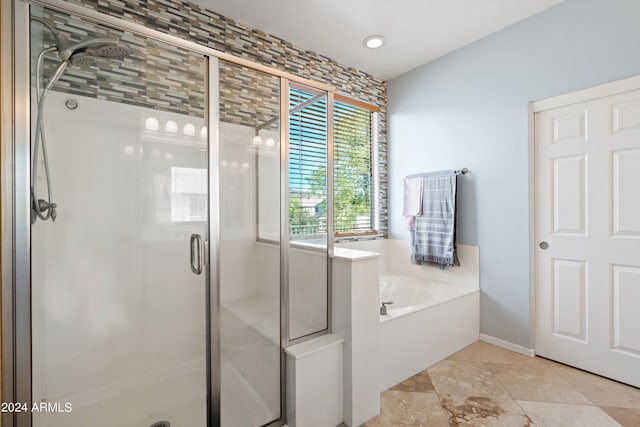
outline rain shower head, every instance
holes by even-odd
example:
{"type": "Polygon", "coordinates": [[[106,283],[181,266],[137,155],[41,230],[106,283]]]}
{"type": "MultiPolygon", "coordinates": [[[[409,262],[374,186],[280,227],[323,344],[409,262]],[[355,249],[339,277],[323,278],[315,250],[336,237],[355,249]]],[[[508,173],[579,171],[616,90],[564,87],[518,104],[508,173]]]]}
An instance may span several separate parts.
{"type": "Polygon", "coordinates": [[[95,64],[97,58],[114,59],[121,60],[131,53],[130,49],[118,42],[120,41],[113,39],[97,38],[95,39],[90,39],[69,47],[63,51],[65,56],[68,56],[67,62],[74,66],[85,67],[91,66],[95,64]]]}
{"type": "Polygon", "coordinates": [[[65,43],[65,47],[59,46],[59,57],[64,61],[71,60],[73,65],[73,56],[81,53],[85,53],[95,57],[100,57],[110,59],[117,59],[121,60],[132,52],[128,47],[122,45],[117,39],[96,37],[98,38],[87,39],[74,43],[65,43]]]}
{"type": "Polygon", "coordinates": [[[61,45],[57,45],[59,57],[63,60],[50,78],[45,88],[47,90],[51,89],[64,72],[68,65],[82,67],[86,68],[95,64],[96,58],[117,59],[121,60],[131,52],[129,48],[121,44],[117,39],[105,38],[96,38],[88,39],[75,43],[69,43],[69,41],[65,36],[61,36],[59,40],[66,39],[63,43],[66,47],[60,49],[61,45]]]}
{"type": "Polygon", "coordinates": [[[115,43],[110,43],[101,45],[96,47],[95,50],[96,56],[98,57],[122,60],[127,56],[131,54],[131,50],[129,48],[118,41],[115,43]]]}

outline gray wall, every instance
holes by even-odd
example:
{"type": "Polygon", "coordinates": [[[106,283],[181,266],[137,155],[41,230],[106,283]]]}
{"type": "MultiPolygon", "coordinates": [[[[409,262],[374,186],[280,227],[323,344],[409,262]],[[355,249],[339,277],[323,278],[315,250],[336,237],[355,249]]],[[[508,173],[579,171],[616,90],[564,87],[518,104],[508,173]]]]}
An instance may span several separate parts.
{"type": "Polygon", "coordinates": [[[469,167],[471,174],[460,178],[459,202],[458,243],[480,245],[481,309],[481,332],[523,346],[532,347],[530,331],[529,249],[529,213],[528,102],[549,97],[640,74],[640,0],[566,0],[561,4],[390,81],[388,86],[390,195],[390,237],[408,239],[401,217],[402,180],[407,174],[433,170],[469,167]]]}

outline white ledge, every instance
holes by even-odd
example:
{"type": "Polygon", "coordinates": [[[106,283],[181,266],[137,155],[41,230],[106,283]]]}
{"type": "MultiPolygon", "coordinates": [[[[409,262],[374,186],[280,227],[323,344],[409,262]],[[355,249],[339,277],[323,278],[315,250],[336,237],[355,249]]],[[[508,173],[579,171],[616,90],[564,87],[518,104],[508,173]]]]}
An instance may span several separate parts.
{"type": "Polygon", "coordinates": [[[334,334],[328,334],[285,348],[286,353],[296,359],[300,359],[323,350],[330,347],[344,343],[344,339],[334,334]]]}
{"type": "Polygon", "coordinates": [[[344,248],[340,247],[334,247],[334,253],[332,257],[334,259],[338,259],[351,261],[355,261],[371,259],[380,257],[380,254],[375,252],[344,248]]]}

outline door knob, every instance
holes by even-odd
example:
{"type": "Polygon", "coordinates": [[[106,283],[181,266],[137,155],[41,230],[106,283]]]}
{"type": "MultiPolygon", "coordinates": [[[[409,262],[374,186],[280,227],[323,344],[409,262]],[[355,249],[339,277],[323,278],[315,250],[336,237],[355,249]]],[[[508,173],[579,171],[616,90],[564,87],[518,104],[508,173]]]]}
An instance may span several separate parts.
{"type": "Polygon", "coordinates": [[[539,247],[544,250],[548,249],[549,247],[549,243],[545,241],[541,241],[543,242],[540,242],[539,247]]]}

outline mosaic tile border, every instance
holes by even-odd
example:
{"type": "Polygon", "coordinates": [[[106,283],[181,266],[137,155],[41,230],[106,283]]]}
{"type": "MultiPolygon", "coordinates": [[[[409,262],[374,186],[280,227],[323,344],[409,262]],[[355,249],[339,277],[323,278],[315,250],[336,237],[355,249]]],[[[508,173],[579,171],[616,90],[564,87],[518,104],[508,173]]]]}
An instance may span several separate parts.
{"type": "MultiPolygon", "coordinates": [[[[88,7],[108,15],[126,19],[169,34],[224,52],[291,73],[298,76],[329,84],[335,87],[339,93],[376,105],[380,109],[379,118],[379,237],[386,237],[388,229],[388,209],[387,200],[388,178],[387,147],[387,85],[385,81],[352,67],[345,66],[330,58],[295,46],[289,42],[251,27],[187,1],[151,0],[138,1],[130,0],[69,0],[70,2],[88,7]]],[[[239,103],[249,102],[250,96],[239,103]]],[[[238,81],[244,83],[244,79],[240,77],[238,81]]],[[[246,114],[242,121],[247,120],[246,114]]],[[[234,108],[240,108],[237,103],[234,108]]]]}

